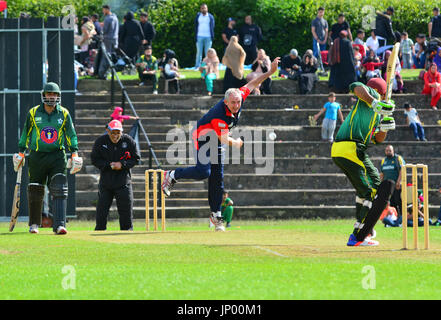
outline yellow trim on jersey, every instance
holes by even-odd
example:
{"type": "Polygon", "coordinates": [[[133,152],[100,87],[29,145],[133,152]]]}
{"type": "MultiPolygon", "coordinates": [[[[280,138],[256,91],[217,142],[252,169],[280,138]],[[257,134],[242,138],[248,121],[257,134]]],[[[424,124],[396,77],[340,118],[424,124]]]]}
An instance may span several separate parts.
{"type": "MultiPolygon", "coordinates": [[[[58,140],[61,150],[63,147],[62,143],[62,139],[63,129],[65,132],[65,125],[68,113],[68,110],[65,108],[61,106],[60,107],[64,117],[64,120],[58,132],[58,140]]],[[[71,146],[70,139],[65,135],[69,147],[71,146]]]]}
{"type": "MultiPolygon", "coordinates": [[[[37,110],[40,106],[39,104],[38,106],[34,107],[30,110],[31,119],[35,128],[37,133],[36,140],[36,150],[34,151],[38,151],[39,147],[38,142],[40,138],[40,132],[37,125],[36,124],[35,118],[35,114],[37,110]]],[[[29,129],[27,140],[26,147],[28,147],[29,135],[29,134],[32,130],[32,125],[30,131],[29,129]]]]}
{"type": "Polygon", "coordinates": [[[367,144],[367,141],[370,135],[372,134],[373,128],[375,124],[377,116],[377,113],[375,113],[373,117],[372,116],[371,121],[369,125],[369,131],[365,139],[364,138],[364,143],[367,144]]]}
{"type": "Polygon", "coordinates": [[[366,170],[365,166],[362,161],[358,158],[356,150],[356,142],[350,141],[342,141],[338,142],[334,142],[331,149],[331,156],[334,157],[339,157],[347,159],[359,165],[365,169],[366,172],[366,170]]]}
{"type": "Polygon", "coordinates": [[[357,111],[360,99],[359,101],[358,99],[357,103],[354,108],[351,116],[350,123],[350,139],[352,139],[352,132],[353,128],[352,123],[353,123],[353,119],[357,111]]]}

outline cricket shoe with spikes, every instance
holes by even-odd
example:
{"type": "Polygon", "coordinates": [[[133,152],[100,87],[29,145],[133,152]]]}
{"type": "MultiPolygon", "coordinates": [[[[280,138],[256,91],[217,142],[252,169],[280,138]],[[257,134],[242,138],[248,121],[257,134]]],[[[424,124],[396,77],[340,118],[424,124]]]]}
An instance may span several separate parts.
{"type": "Polygon", "coordinates": [[[210,216],[210,221],[215,227],[215,231],[225,231],[225,228],[223,224],[223,220],[222,216],[217,216],[213,211],[210,216]]]}
{"type": "Polygon", "coordinates": [[[61,226],[59,226],[56,231],[55,234],[62,235],[67,234],[67,229],[65,227],[61,226]]]}
{"type": "Polygon", "coordinates": [[[355,235],[353,234],[351,234],[348,240],[347,245],[348,246],[378,246],[379,244],[379,242],[375,240],[373,240],[369,237],[366,237],[364,241],[359,241],[357,240],[355,235]]]}
{"type": "Polygon", "coordinates": [[[166,197],[168,197],[170,196],[170,192],[177,181],[174,178],[174,170],[172,171],[168,170],[170,171],[164,171],[164,178],[163,183],[161,187],[166,197]]]}
{"type": "Polygon", "coordinates": [[[37,224],[34,224],[30,226],[29,232],[33,234],[37,234],[39,233],[38,226],[37,224]]]}

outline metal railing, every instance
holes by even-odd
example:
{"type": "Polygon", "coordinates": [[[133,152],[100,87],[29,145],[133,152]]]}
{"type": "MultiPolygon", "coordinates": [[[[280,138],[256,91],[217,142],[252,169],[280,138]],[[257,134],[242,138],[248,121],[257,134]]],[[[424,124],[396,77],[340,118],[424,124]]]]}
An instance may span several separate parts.
{"type": "MultiPolygon", "coordinates": [[[[131,100],[127,92],[127,90],[121,81],[118,75],[113,62],[102,41],[100,41],[100,45],[102,52],[102,56],[104,56],[109,64],[111,71],[112,75],[111,86],[111,105],[113,108],[114,100],[114,91],[115,93],[114,79],[116,79],[121,89],[122,93],[122,101],[124,106],[126,100],[130,107],[134,116],[139,118],[131,100]]],[[[147,143],[149,151],[149,169],[151,169],[153,164],[153,160],[154,160],[158,168],[162,169],[161,165],[158,160],[155,153],[147,134],[142,124],[140,118],[138,121],[139,127],[147,143]]]]}

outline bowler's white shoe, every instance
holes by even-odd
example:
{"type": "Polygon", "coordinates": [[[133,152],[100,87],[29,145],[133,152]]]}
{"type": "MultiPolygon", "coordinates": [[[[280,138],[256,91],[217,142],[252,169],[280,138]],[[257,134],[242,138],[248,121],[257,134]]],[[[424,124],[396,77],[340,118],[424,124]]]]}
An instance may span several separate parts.
{"type": "Polygon", "coordinates": [[[161,186],[164,193],[166,197],[168,197],[170,196],[170,192],[175,184],[176,182],[177,181],[173,178],[174,174],[174,171],[164,171],[164,178],[162,186],[161,186]]]}
{"type": "Polygon", "coordinates": [[[67,233],[67,229],[65,227],[61,226],[59,226],[56,231],[56,234],[63,235],[67,233]]]}
{"type": "Polygon", "coordinates": [[[222,216],[218,216],[214,213],[212,212],[210,216],[210,221],[215,227],[215,231],[225,231],[225,228],[223,224],[223,220],[222,216]]]}
{"type": "Polygon", "coordinates": [[[39,233],[38,226],[37,224],[34,224],[30,226],[29,232],[33,234],[37,234],[39,233]]]}

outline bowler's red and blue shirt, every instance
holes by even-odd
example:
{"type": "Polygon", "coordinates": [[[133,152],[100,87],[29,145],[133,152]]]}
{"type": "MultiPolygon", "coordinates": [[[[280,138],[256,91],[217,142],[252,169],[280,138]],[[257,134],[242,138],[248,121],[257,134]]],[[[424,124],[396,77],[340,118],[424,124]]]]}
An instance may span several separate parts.
{"type": "Polygon", "coordinates": [[[214,106],[197,122],[197,126],[193,129],[192,138],[196,148],[198,151],[200,146],[199,141],[208,141],[208,139],[203,137],[214,132],[218,137],[222,135],[228,134],[230,129],[234,128],[237,124],[239,120],[243,104],[250,93],[249,88],[245,87],[241,87],[239,90],[241,91],[242,99],[241,106],[238,112],[235,114],[232,113],[224,102],[224,97],[214,106]]]}

